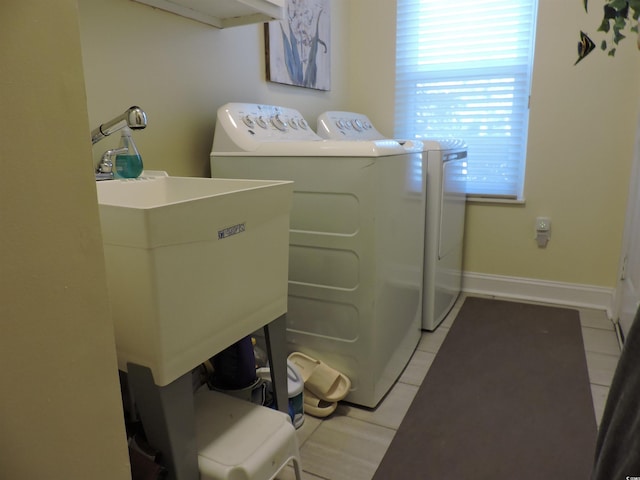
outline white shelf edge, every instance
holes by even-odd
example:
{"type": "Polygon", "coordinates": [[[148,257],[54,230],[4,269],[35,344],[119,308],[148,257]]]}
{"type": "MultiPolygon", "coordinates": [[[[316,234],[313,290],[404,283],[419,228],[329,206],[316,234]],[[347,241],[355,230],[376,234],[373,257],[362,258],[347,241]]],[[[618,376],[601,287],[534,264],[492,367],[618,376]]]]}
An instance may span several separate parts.
{"type": "Polygon", "coordinates": [[[282,19],[284,15],[284,0],[227,0],[227,4],[237,4],[237,9],[226,7],[227,14],[222,16],[216,15],[215,1],[211,3],[206,12],[202,10],[202,1],[197,4],[190,0],[133,0],[133,1],[166,11],[187,18],[221,29],[230,27],[282,19]]]}

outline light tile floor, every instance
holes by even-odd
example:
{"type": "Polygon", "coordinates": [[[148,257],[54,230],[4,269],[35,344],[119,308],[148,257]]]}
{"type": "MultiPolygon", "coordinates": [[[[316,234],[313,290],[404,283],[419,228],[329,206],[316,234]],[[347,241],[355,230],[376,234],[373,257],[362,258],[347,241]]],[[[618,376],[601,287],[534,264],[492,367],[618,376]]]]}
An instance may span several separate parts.
{"type": "MultiPolygon", "coordinates": [[[[420,385],[424,379],[464,300],[463,294],[448,316],[435,332],[424,332],[412,358],[399,379],[376,409],[367,409],[348,404],[341,404],[333,415],[323,420],[306,415],[304,425],[297,430],[304,480],[370,480],[373,476],[420,385]]],[[[604,311],[578,308],[580,317],[596,418],[599,424],[620,351],[614,327],[604,311]]],[[[288,480],[296,478],[292,468],[288,467],[278,476],[278,480],[288,480]]]]}

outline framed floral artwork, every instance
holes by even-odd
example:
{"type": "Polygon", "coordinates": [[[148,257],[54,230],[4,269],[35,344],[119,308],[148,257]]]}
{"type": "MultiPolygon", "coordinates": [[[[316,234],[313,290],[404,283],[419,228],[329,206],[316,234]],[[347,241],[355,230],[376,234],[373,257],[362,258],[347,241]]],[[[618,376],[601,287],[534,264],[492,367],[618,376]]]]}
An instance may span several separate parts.
{"type": "Polygon", "coordinates": [[[281,21],[274,21],[265,24],[266,62],[267,80],[273,82],[321,90],[330,90],[331,79],[330,64],[330,0],[285,0],[285,19],[281,21]]]}

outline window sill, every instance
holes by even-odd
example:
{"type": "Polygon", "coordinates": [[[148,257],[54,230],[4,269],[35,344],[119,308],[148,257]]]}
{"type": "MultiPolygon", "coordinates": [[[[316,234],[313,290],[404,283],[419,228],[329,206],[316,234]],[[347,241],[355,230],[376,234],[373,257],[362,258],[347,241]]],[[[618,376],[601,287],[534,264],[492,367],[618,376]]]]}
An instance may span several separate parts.
{"type": "Polygon", "coordinates": [[[483,196],[467,196],[466,201],[467,204],[499,205],[514,205],[523,206],[526,204],[526,200],[524,198],[520,199],[512,198],[497,197],[483,196]]]}

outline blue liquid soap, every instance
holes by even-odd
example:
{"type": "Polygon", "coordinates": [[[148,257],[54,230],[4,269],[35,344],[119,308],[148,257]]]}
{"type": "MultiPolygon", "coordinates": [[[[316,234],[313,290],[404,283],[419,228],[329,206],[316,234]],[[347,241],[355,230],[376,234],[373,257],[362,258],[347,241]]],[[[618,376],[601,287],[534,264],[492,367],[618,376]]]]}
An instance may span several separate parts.
{"type": "Polygon", "coordinates": [[[142,159],[136,147],[132,137],[132,130],[128,127],[123,127],[121,136],[120,147],[127,149],[125,154],[120,154],[116,155],[115,162],[116,176],[122,178],[135,178],[139,177],[143,170],[143,164],[142,159]]]}
{"type": "Polygon", "coordinates": [[[141,156],[138,154],[130,155],[127,154],[123,155],[117,155],[115,160],[117,177],[126,178],[135,178],[139,177],[143,170],[143,164],[141,156]]]}

